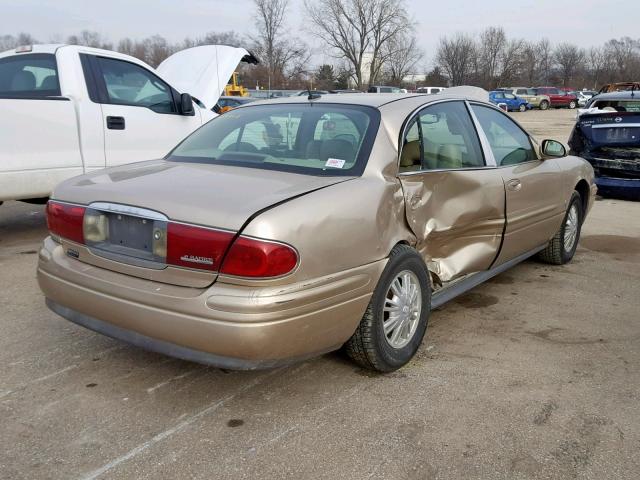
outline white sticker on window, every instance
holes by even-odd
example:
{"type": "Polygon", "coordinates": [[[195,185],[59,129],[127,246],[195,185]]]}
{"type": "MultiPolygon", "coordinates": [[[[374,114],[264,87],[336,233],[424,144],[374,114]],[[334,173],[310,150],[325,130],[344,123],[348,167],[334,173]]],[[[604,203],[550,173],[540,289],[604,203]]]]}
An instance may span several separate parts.
{"type": "Polygon", "coordinates": [[[343,168],[344,165],[346,161],[341,159],[329,158],[326,162],[325,167],[339,168],[343,168]]]}

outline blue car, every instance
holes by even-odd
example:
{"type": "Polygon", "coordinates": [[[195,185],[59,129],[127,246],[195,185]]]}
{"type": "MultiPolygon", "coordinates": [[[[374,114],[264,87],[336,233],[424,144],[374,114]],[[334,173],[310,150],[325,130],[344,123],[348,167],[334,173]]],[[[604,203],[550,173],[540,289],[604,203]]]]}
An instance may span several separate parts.
{"type": "Polygon", "coordinates": [[[603,196],[634,200],[640,200],[640,91],[632,90],[599,94],[591,98],[578,118],[569,140],[570,153],[584,158],[593,166],[595,174],[595,182],[598,187],[598,193],[603,196]]]}
{"type": "Polygon", "coordinates": [[[489,94],[489,99],[491,103],[498,105],[502,104],[506,106],[507,111],[517,111],[524,112],[532,108],[532,105],[525,100],[511,93],[504,91],[499,90],[495,91],[491,91],[489,94]]]}

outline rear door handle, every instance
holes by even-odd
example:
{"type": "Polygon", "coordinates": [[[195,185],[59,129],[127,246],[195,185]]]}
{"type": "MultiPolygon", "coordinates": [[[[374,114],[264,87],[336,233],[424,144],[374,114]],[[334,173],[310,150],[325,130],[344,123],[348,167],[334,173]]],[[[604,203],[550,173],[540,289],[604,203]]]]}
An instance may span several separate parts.
{"type": "Polygon", "coordinates": [[[106,117],[107,127],[108,129],[119,130],[124,130],[125,128],[125,121],[124,117],[114,116],[108,116],[106,117]]]}
{"type": "Polygon", "coordinates": [[[520,180],[516,178],[517,179],[512,179],[507,182],[507,188],[510,190],[515,191],[519,191],[522,187],[521,181],[520,180]]]}

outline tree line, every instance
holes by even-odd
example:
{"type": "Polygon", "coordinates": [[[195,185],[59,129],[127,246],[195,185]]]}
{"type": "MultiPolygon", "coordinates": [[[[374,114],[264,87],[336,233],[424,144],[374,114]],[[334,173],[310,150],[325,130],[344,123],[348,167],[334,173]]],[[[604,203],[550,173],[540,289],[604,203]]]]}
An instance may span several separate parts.
{"type": "Polygon", "coordinates": [[[452,85],[472,84],[491,89],[501,86],[518,85],[528,86],[543,85],[565,86],[575,88],[597,88],[606,83],[637,80],[640,76],[640,40],[627,37],[609,40],[603,45],[585,49],[568,42],[553,45],[545,37],[537,42],[528,42],[522,39],[509,39],[502,27],[489,27],[476,37],[463,33],[441,38],[436,51],[434,73],[452,85]]]}
{"type": "MultiPolygon", "coordinates": [[[[402,0],[305,0],[304,6],[307,20],[303,28],[304,32],[320,40],[322,51],[331,55],[335,59],[332,63],[310,68],[310,58],[314,52],[304,40],[292,34],[287,18],[290,12],[290,0],[254,0],[255,34],[243,36],[233,31],[211,32],[197,38],[187,38],[173,44],[161,35],[140,39],[125,38],[115,42],[94,31],[84,31],[66,38],[49,38],[48,42],[73,44],[118,51],[136,57],[155,67],[174,52],[194,46],[208,44],[223,44],[248,48],[262,61],[258,66],[240,67],[242,82],[245,86],[276,89],[299,88],[334,89],[347,88],[352,85],[363,90],[368,84],[379,83],[401,84],[403,76],[413,70],[422,57],[422,52],[417,46],[413,24],[402,0]]],[[[17,35],[0,35],[0,52],[17,46],[38,43],[43,41],[25,32],[17,35]]]]}
{"type": "MultiPolygon", "coordinates": [[[[422,85],[477,85],[489,89],[514,84],[530,86],[543,84],[581,88],[595,88],[604,83],[640,79],[640,41],[628,37],[610,40],[603,45],[585,49],[570,43],[553,44],[547,39],[531,42],[516,38],[508,38],[502,27],[489,27],[476,36],[460,33],[442,37],[433,55],[434,61],[431,70],[423,66],[424,55],[416,38],[416,26],[408,12],[404,0],[304,0],[305,20],[302,31],[318,40],[322,52],[333,57],[333,62],[310,68],[310,59],[315,52],[304,40],[292,34],[289,21],[290,0],[254,0],[254,34],[244,36],[232,31],[214,32],[172,43],[160,35],[139,39],[123,38],[115,43],[96,32],[84,31],[66,38],[54,38],[47,41],[81,45],[118,51],[138,58],[155,67],[174,52],[197,45],[223,44],[248,48],[262,60],[258,66],[240,66],[242,83],[249,88],[292,89],[313,88],[325,90],[353,87],[360,90],[374,84],[414,87],[422,85]],[[409,73],[427,72],[423,80],[407,84],[403,81],[409,73]]],[[[41,42],[27,33],[15,35],[0,35],[0,51],[41,42]]]]}

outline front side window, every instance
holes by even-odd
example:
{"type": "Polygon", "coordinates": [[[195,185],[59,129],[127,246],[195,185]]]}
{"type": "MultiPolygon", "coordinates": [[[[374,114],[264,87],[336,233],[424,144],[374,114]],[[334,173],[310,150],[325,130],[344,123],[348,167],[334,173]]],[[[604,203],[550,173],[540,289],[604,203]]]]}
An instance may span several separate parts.
{"type": "Polygon", "coordinates": [[[97,58],[105,85],[109,102],[113,104],[145,107],[159,113],[176,113],[177,109],[169,86],[144,68],[129,62],[101,57],[97,58]]]}
{"type": "Polygon", "coordinates": [[[37,98],[55,96],[61,96],[55,56],[51,54],[28,54],[8,57],[0,59],[0,97],[11,98],[33,97],[37,98]]]}
{"type": "Polygon", "coordinates": [[[208,123],[195,132],[179,145],[167,158],[172,161],[206,163],[283,171],[322,176],[335,176],[360,175],[364,169],[376,134],[380,116],[378,110],[367,107],[314,103],[251,106],[230,111],[208,123]]]}
{"type": "Polygon", "coordinates": [[[527,134],[515,123],[506,115],[492,108],[480,105],[474,104],[472,108],[488,140],[498,166],[517,164],[537,159],[537,157],[527,134]]]}
{"type": "Polygon", "coordinates": [[[485,166],[484,159],[476,130],[464,103],[460,102],[443,102],[424,108],[409,125],[406,131],[401,155],[400,172],[415,170],[417,145],[422,170],[476,168],[485,166]]]}

